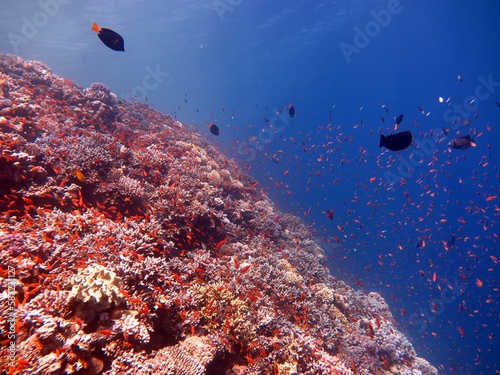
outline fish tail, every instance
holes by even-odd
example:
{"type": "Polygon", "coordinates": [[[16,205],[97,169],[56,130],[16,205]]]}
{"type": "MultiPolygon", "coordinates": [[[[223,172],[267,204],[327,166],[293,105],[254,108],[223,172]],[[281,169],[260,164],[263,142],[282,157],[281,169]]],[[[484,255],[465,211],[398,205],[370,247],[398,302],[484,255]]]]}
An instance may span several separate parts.
{"type": "Polygon", "coordinates": [[[101,32],[101,28],[98,26],[96,22],[95,21],[92,25],[91,30],[92,30],[98,33],[101,32]]]}
{"type": "Polygon", "coordinates": [[[380,133],[380,138],[379,147],[383,147],[384,146],[387,144],[387,137],[385,135],[381,134],[380,133]]]}

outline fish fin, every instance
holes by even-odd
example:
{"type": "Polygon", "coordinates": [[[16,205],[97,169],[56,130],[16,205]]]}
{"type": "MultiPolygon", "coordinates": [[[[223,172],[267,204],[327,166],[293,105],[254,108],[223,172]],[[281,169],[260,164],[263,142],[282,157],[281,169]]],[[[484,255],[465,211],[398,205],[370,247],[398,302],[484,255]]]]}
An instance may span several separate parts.
{"type": "Polygon", "coordinates": [[[382,134],[380,134],[380,138],[379,147],[383,147],[384,146],[387,144],[387,140],[386,136],[385,136],[382,134]]]}
{"type": "Polygon", "coordinates": [[[96,22],[95,21],[92,25],[91,30],[92,30],[98,33],[101,32],[101,28],[98,26],[96,22]]]}

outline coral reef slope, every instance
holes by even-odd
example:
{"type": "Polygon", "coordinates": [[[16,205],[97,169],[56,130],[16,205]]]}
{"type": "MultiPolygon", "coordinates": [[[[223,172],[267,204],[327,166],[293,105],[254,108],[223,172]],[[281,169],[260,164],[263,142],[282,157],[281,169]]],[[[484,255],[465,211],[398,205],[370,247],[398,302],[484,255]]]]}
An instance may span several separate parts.
{"type": "Polygon", "coordinates": [[[279,212],[253,179],[241,172],[236,162],[219,153],[207,140],[177,121],[142,104],[120,101],[104,84],[96,83],[85,89],[55,75],[44,64],[0,54],[0,299],[0,312],[2,341],[0,367],[10,373],[31,374],[275,374],[437,374],[436,369],[417,356],[410,342],[396,328],[386,302],[376,293],[363,294],[331,276],[324,264],[325,255],[299,218],[279,212]],[[11,345],[9,333],[16,337],[11,345]]]}

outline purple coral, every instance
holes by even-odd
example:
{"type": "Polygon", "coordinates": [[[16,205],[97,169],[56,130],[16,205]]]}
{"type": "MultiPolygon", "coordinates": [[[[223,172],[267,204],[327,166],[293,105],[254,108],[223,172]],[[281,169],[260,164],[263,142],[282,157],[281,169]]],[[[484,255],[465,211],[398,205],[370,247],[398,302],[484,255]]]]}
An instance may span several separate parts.
{"type": "Polygon", "coordinates": [[[110,88],[106,85],[102,83],[98,82],[94,82],[96,83],[92,83],[89,88],[89,91],[100,91],[105,93],[108,94],[111,92],[110,88]]]}

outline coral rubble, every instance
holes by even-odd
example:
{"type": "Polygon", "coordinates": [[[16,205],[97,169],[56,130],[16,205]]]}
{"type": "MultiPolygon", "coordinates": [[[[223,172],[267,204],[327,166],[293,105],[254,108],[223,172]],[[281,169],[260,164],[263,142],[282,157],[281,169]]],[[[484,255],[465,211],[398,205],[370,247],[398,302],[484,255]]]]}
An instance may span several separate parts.
{"type": "Polygon", "coordinates": [[[386,303],[377,293],[363,294],[331,276],[324,264],[325,255],[298,218],[279,212],[254,181],[198,134],[173,119],[142,104],[121,101],[102,83],[84,90],[54,74],[44,64],[0,54],[0,253],[1,267],[0,324],[2,339],[0,369],[21,374],[176,374],[180,375],[229,374],[437,374],[436,369],[417,356],[409,341],[396,328],[386,303]],[[9,361],[9,324],[13,317],[7,301],[15,290],[15,362],[9,361]]]}

